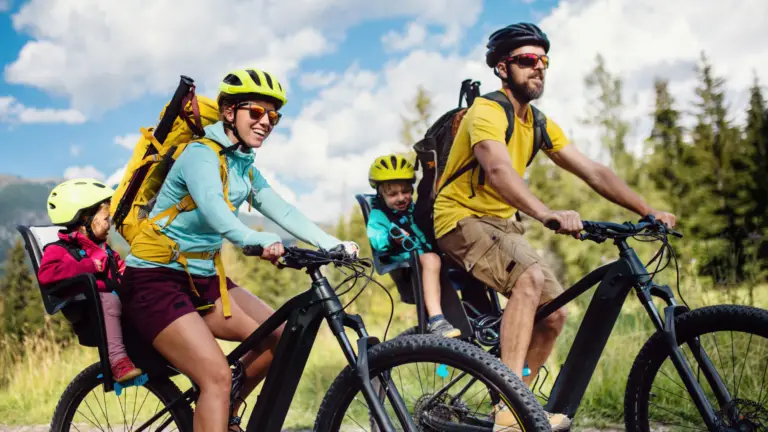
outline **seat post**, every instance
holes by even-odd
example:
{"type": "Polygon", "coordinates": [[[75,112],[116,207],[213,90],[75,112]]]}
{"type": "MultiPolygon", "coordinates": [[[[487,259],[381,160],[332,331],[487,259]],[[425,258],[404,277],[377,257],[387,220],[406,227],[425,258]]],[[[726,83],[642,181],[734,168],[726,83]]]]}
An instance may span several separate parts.
{"type": "Polygon", "coordinates": [[[427,330],[428,315],[426,309],[423,296],[423,282],[418,253],[412,250],[410,253],[409,261],[411,269],[411,283],[417,310],[418,330],[418,334],[425,334],[427,330]]]}

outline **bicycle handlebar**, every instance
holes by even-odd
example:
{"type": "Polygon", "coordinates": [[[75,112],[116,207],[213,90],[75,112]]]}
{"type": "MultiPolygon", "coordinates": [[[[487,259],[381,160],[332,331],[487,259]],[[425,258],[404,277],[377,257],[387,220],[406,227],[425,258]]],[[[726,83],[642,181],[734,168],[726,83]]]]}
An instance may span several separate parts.
{"type": "MultiPolygon", "coordinates": [[[[296,269],[301,269],[313,266],[318,266],[341,261],[348,263],[358,263],[370,267],[370,263],[357,257],[349,256],[341,244],[329,250],[322,249],[316,250],[294,247],[285,247],[285,253],[282,257],[284,263],[278,263],[278,267],[288,267],[296,269]]],[[[264,250],[262,246],[257,245],[243,247],[243,253],[247,256],[261,256],[264,250]]]]}
{"type": "MultiPolygon", "coordinates": [[[[583,240],[603,241],[607,239],[611,239],[635,235],[647,230],[658,232],[665,235],[670,234],[681,239],[684,236],[680,233],[671,229],[661,222],[657,221],[653,216],[649,215],[637,223],[625,222],[621,224],[617,223],[592,221],[583,220],[582,223],[585,233],[581,234],[579,238],[583,240]]],[[[559,222],[555,221],[548,221],[545,226],[554,231],[558,230],[560,226],[559,222]]]]}

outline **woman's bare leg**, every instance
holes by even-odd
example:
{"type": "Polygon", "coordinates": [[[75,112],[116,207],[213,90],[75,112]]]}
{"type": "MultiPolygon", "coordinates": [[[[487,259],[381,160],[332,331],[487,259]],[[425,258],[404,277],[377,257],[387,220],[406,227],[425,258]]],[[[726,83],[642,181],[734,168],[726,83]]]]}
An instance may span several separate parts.
{"type": "MultiPolygon", "coordinates": [[[[243,341],[265,321],[274,311],[265,303],[257,297],[241,287],[235,287],[229,291],[232,316],[226,320],[223,316],[220,307],[220,298],[216,303],[216,308],[206,315],[206,322],[218,338],[234,341],[243,341]]],[[[241,398],[245,399],[265,377],[274,355],[274,351],[284,326],[280,326],[259,348],[251,351],[241,359],[246,368],[246,379],[240,391],[241,398]]],[[[237,401],[233,408],[233,412],[237,412],[241,404],[237,401]]]]}
{"type": "Polygon", "coordinates": [[[200,389],[200,395],[196,403],[193,423],[195,432],[220,432],[227,429],[229,411],[229,393],[231,389],[231,373],[224,355],[204,320],[196,313],[190,313],[177,319],[159,333],[152,345],[172,364],[197,384],[200,389]]]}

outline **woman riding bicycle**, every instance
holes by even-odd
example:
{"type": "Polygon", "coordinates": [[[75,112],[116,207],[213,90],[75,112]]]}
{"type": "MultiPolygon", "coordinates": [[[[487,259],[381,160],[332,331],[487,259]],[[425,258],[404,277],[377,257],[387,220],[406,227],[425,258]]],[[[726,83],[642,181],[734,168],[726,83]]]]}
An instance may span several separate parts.
{"type": "MultiPolygon", "coordinates": [[[[358,247],[352,242],[343,242],[324,232],[276,193],[253,165],[256,149],[260,148],[281,117],[279,110],[287,101],[285,90],[279,82],[267,72],[255,69],[239,69],[228,74],[220,84],[218,98],[220,121],[205,128],[205,138],[218,144],[196,142],[189,145],[178,158],[169,172],[149,218],[160,215],[160,230],[154,234],[142,231],[147,238],[134,241],[134,245],[143,244],[145,248],[133,248],[127,259],[121,295],[125,312],[145,338],[173,365],[199,385],[200,393],[195,408],[194,431],[220,431],[227,428],[240,431],[236,405],[230,413],[231,372],[224,354],[214,338],[241,342],[275,311],[250,292],[225,279],[220,254],[223,238],[239,247],[258,245],[265,247],[262,258],[275,262],[284,252],[279,235],[251,230],[237,218],[236,211],[245,201],[299,239],[315,246],[327,249],[343,244],[348,253],[357,253],[358,247]],[[184,259],[161,262],[154,253],[143,249],[160,248],[176,244],[184,259]],[[198,207],[163,220],[163,216],[188,194],[198,207]],[[226,155],[228,190],[224,191],[219,168],[219,152],[226,155]],[[224,198],[225,191],[231,207],[224,198]]],[[[243,357],[247,378],[241,393],[243,400],[265,376],[280,336],[280,329],[272,335],[268,345],[243,357]]]]}

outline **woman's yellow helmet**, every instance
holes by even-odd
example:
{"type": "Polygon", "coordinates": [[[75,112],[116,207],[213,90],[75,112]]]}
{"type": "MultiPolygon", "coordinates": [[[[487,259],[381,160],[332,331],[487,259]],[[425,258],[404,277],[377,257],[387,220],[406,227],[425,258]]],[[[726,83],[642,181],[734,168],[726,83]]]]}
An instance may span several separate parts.
{"type": "Polygon", "coordinates": [[[219,102],[222,98],[233,99],[247,99],[251,97],[260,97],[274,100],[278,109],[287,103],[287,96],[283,87],[279,81],[267,72],[253,68],[231,70],[221,82],[219,86],[219,102]]]}

